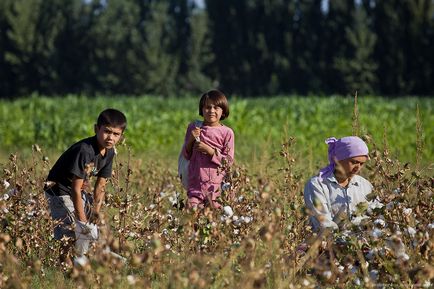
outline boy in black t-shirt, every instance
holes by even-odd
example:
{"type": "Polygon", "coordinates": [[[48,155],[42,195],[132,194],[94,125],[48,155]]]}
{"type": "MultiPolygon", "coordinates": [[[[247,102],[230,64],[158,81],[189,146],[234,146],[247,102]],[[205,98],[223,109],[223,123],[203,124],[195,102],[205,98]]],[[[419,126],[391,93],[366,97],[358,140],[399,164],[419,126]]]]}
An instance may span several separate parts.
{"type": "MultiPolygon", "coordinates": [[[[104,198],[106,181],[111,177],[112,169],[112,163],[115,152],[114,146],[119,142],[127,125],[126,116],[121,112],[114,109],[107,109],[100,113],[94,128],[95,136],[84,139],[74,144],[61,155],[50,171],[45,184],[44,191],[49,203],[52,218],[61,221],[54,229],[54,238],[60,240],[66,237],[70,240],[75,238],[75,249],[76,255],[81,256],[87,252],[90,241],[96,240],[98,236],[96,224],[98,220],[99,212],[104,198]],[[93,196],[87,193],[86,189],[89,185],[89,179],[93,176],[97,177],[93,191],[93,196]],[[75,223],[75,230],[70,226],[75,223]]],[[[67,242],[62,247],[61,258],[64,262],[68,260],[67,255],[71,243],[67,242]]]]}

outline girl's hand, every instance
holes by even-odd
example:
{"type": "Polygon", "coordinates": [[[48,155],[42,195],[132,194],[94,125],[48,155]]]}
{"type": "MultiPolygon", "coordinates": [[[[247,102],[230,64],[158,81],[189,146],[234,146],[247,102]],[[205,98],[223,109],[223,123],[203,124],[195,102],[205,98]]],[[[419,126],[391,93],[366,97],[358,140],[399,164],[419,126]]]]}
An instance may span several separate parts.
{"type": "Polygon", "coordinates": [[[200,142],[200,135],[201,131],[200,127],[195,127],[191,132],[191,136],[193,137],[194,141],[195,141],[199,140],[200,142]]]}
{"type": "Polygon", "coordinates": [[[213,156],[215,152],[214,148],[213,148],[206,144],[202,142],[198,142],[194,144],[195,149],[204,154],[209,154],[207,155],[213,156]]]}

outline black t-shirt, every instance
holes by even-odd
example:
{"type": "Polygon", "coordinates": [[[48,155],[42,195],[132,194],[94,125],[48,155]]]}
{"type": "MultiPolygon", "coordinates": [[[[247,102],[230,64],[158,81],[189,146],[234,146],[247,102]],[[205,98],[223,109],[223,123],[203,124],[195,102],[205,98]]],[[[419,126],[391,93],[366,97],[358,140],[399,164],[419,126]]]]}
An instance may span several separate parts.
{"type": "Polygon", "coordinates": [[[105,156],[101,156],[98,146],[96,136],[95,136],[81,140],[74,144],[63,153],[51,169],[47,178],[48,181],[52,181],[58,183],[52,189],[55,194],[61,195],[70,194],[71,191],[72,179],[74,175],[86,181],[92,176],[110,178],[112,171],[112,163],[114,155],[114,149],[107,149],[105,156]]]}

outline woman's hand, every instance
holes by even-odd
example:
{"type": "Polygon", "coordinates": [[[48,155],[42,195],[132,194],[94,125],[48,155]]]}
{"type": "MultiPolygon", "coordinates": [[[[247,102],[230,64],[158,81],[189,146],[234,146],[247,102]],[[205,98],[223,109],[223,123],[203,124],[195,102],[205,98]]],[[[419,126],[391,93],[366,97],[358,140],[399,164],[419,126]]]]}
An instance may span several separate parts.
{"type": "Polygon", "coordinates": [[[195,149],[204,154],[209,154],[207,155],[213,156],[215,153],[215,149],[208,145],[202,142],[196,142],[194,146],[195,149]]]}

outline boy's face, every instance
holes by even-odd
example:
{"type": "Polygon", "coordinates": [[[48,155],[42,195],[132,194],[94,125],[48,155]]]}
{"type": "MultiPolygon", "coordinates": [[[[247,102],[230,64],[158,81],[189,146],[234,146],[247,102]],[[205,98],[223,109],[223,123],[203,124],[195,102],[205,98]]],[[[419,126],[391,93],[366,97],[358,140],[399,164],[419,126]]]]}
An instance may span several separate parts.
{"type": "Polygon", "coordinates": [[[98,143],[101,149],[102,148],[109,149],[114,147],[119,141],[122,137],[123,133],[122,129],[117,127],[103,126],[105,125],[99,126],[95,125],[95,131],[98,143]]]}
{"type": "Polygon", "coordinates": [[[358,156],[350,158],[349,158],[339,161],[339,163],[343,170],[347,178],[351,178],[355,175],[358,174],[368,159],[368,157],[366,156],[358,156]]]}

